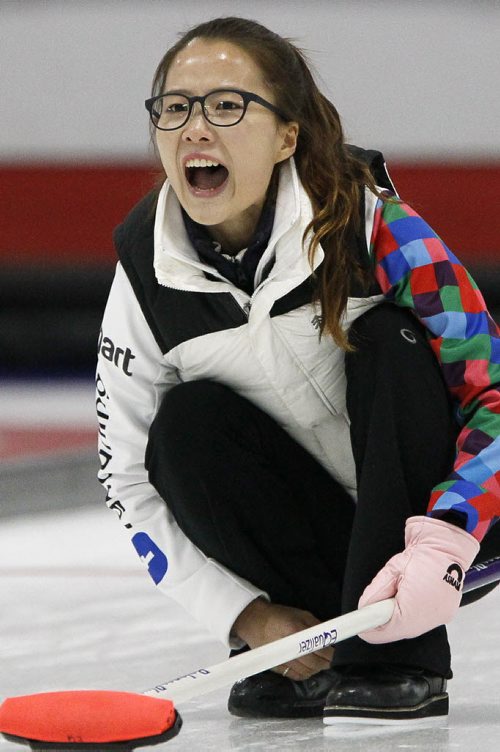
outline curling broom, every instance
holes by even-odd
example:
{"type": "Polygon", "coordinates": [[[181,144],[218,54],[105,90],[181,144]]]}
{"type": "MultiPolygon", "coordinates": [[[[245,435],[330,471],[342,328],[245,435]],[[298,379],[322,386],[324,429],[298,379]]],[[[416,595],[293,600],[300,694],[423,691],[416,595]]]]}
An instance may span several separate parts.
{"type": "MultiPolygon", "coordinates": [[[[50,692],[7,698],[0,707],[0,731],[10,740],[31,745],[32,750],[75,750],[101,752],[122,752],[143,746],[151,746],[167,741],[179,732],[182,721],[173,704],[186,701],[319,649],[333,645],[367,630],[383,625],[392,617],[395,599],[391,598],[335,618],[234,657],[210,667],[197,669],[193,672],[158,685],[140,694],[102,690],[85,690],[50,692]]],[[[500,556],[472,566],[466,574],[463,593],[500,580],[500,556]]]]}

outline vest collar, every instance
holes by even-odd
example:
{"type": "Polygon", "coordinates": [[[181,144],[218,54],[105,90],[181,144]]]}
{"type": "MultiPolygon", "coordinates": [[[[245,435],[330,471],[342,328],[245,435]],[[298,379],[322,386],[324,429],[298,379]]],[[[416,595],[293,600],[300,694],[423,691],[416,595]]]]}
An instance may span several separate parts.
{"type": "MultiPolygon", "coordinates": [[[[154,227],[154,267],[158,282],[165,286],[184,290],[214,292],[226,291],[230,283],[211,266],[201,261],[188,236],[182,216],[181,206],[168,180],[166,180],[159,194],[154,227]],[[205,273],[212,275],[212,279],[207,279],[205,273]]],[[[260,260],[256,273],[257,282],[263,270],[274,258],[274,265],[269,277],[296,282],[307,278],[311,272],[306,250],[308,243],[303,247],[302,238],[305,228],[312,218],[312,207],[306,192],[299,180],[294,160],[290,158],[281,165],[274,223],[269,243],[260,260]]],[[[323,259],[323,252],[318,248],[314,264],[315,269],[323,259]]]]}

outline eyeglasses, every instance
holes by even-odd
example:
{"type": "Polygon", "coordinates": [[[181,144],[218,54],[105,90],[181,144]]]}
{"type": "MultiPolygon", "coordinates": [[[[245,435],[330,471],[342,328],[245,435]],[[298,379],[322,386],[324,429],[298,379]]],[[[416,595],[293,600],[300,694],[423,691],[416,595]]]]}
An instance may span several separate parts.
{"type": "Polygon", "coordinates": [[[168,131],[183,127],[189,120],[195,102],[200,102],[202,114],[208,122],[219,127],[229,127],[238,124],[243,118],[250,102],[255,102],[275,113],[284,120],[289,120],[283,112],[261,97],[253,93],[232,89],[218,89],[210,92],[203,96],[190,96],[174,93],[168,93],[145,100],[145,106],[150,114],[151,121],[156,128],[168,131]]]}

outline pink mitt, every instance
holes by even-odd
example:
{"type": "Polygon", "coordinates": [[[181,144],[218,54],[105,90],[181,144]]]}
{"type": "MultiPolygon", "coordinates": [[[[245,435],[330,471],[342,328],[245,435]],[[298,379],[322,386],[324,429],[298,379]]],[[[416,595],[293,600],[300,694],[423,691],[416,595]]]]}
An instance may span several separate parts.
{"type": "Polygon", "coordinates": [[[388,623],[375,629],[363,632],[359,636],[369,643],[385,643],[418,636],[438,626],[449,623],[459,607],[464,576],[479,550],[479,543],[474,537],[460,528],[443,521],[423,516],[415,516],[407,519],[405,531],[405,550],[391,558],[366,588],[359,601],[359,608],[390,597],[395,597],[395,607],[393,615],[388,623]]]}

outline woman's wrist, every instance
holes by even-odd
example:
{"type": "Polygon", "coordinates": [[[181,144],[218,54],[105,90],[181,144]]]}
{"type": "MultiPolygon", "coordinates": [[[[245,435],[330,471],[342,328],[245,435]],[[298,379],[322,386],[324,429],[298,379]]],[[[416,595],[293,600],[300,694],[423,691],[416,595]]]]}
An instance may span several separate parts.
{"type": "Polygon", "coordinates": [[[269,604],[265,598],[259,596],[248,604],[238,616],[235,621],[231,630],[231,636],[239,639],[248,644],[251,640],[254,625],[261,622],[262,617],[265,611],[269,608],[269,604]]]}

